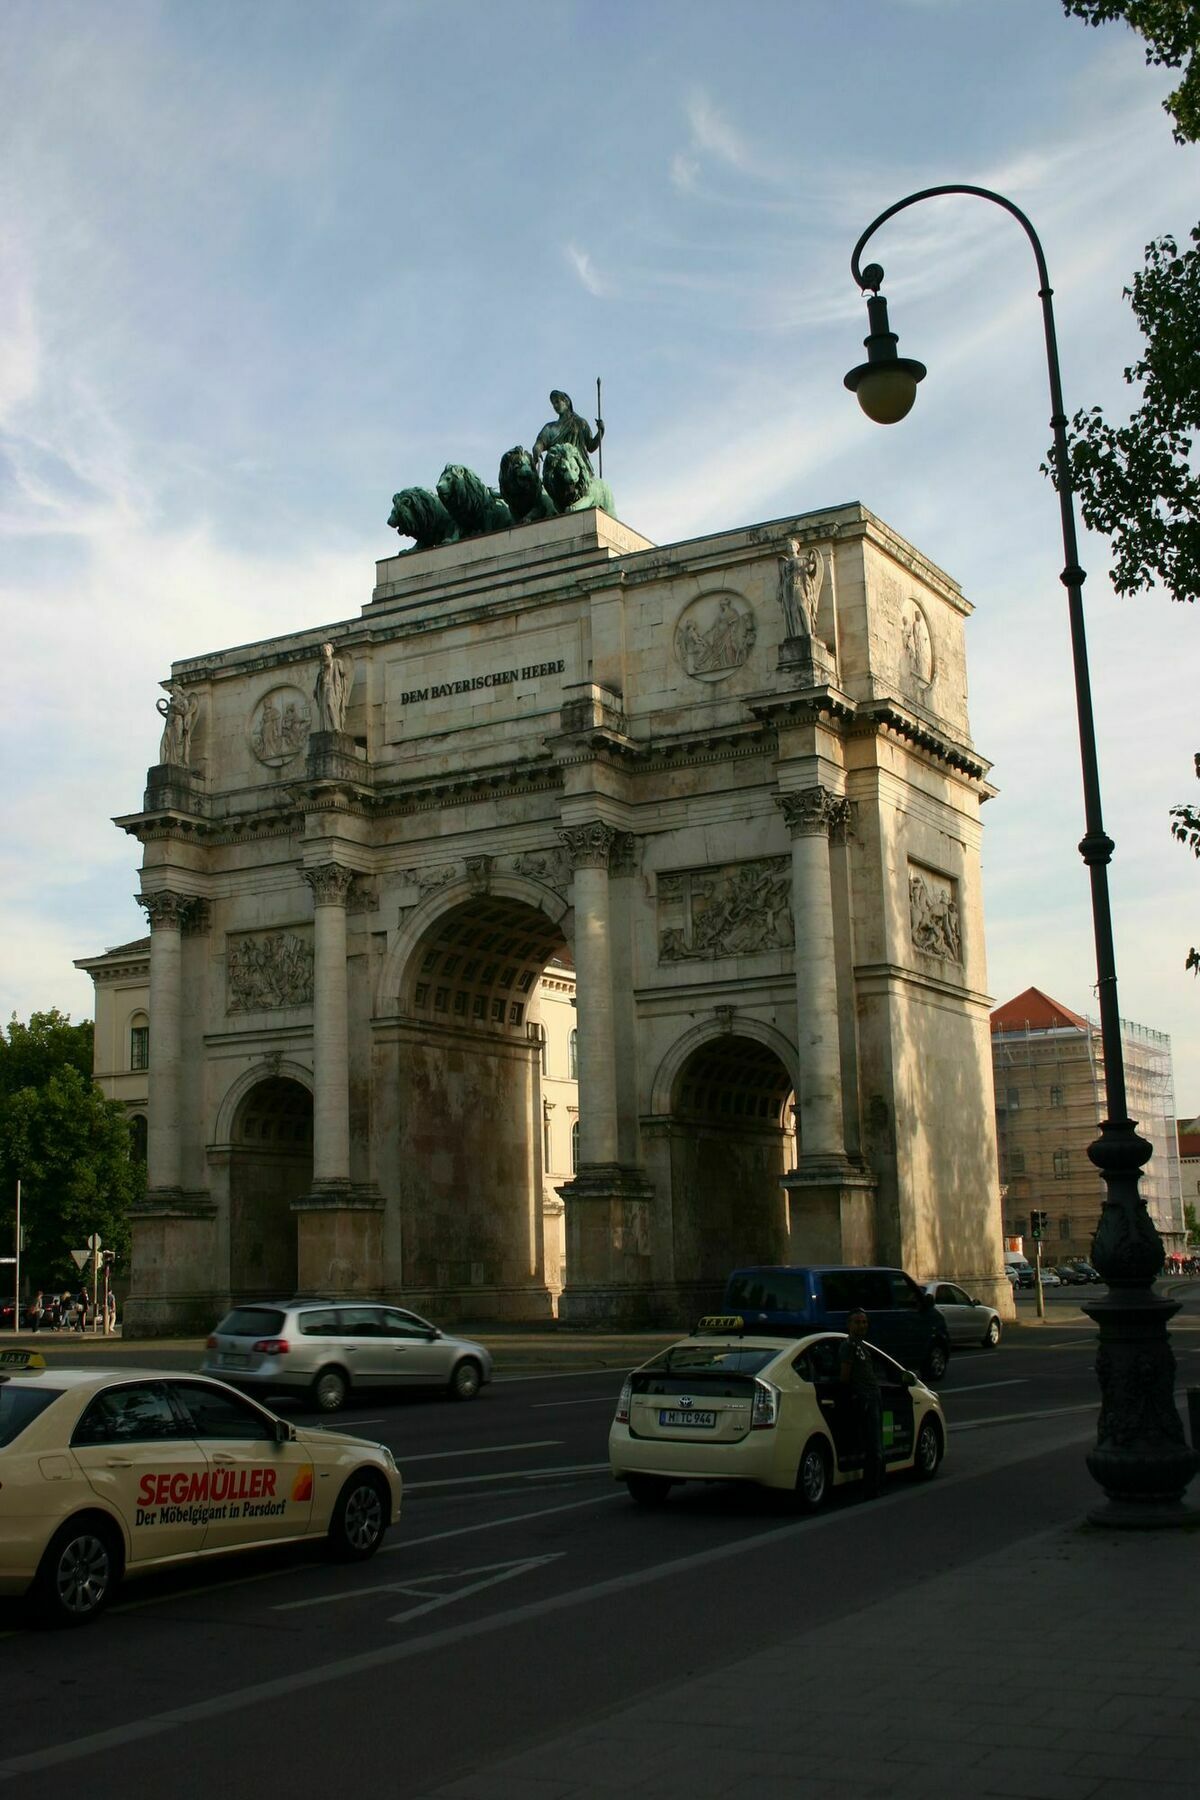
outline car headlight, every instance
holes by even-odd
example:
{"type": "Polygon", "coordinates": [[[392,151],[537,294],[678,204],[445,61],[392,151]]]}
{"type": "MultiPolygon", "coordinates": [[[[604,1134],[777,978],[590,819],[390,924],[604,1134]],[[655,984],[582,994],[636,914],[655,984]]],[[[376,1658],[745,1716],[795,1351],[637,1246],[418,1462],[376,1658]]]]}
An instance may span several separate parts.
{"type": "Polygon", "coordinates": [[[378,1447],[384,1459],[385,1467],[391,1472],[398,1472],[397,1465],[393,1454],[389,1447],[381,1443],[378,1447]]]}

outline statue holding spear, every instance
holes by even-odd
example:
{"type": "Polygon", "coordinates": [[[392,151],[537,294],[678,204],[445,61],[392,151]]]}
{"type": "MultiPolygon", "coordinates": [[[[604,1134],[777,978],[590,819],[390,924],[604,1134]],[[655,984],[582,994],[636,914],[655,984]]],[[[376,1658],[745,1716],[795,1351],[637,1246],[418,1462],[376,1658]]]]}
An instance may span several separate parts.
{"type": "MultiPolygon", "coordinates": [[[[561,390],[552,390],[549,398],[557,416],[543,426],[533,445],[532,456],[535,469],[539,467],[541,460],[550,449],[561,444],[572,444],[578,449],[587,466],[589,474],[594,473],[588,452],[599,451],[604,431],[603,417],[597,416],[595,433],[590,428],[586,420],[575,412],[570,396],[561,390]]],[[[600,382],[597,378],[598,415],[600,399],[600,382]]]]}

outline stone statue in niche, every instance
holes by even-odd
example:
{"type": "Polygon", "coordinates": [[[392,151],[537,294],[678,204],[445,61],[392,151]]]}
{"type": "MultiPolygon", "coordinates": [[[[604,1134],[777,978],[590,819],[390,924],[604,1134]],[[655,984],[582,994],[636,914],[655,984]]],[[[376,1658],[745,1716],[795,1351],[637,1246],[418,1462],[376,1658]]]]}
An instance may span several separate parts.
{"type": "Polygon", "coordinates": [[[553,448],[563,445],[572,445],[577,449],[585,465],[589,478],[594,473],[588,452],[598,450],[605,429],[603,419],[597,417],[595,433],[591,430],[584,418],[575,412],[570,396],[560,390],[552,390],[549,397],[556,416],[542,427],[534,443],[532,457],[535,468],[553,448]]]}
{"type": "Polygon", "coordinates": [[[791,639],[815,639],[818,607],[824,579],[824,559],[813,546],[804,551],[798,539],[788,541],[788,555],[779,558],[779,598],[785,624],[785,636],[791,639]]]}
{"type": "Polygon", "coordinates": [[[788,857],[776,857],[709,870],[684,871],[661,877],[658,884],[659,961],[676,961],[746,955],[791,947],[795,939],[791,914],[791,865],[788,857]]]}
{"type": "Polygon", "coordinates": [[[961,962],[961,928],[953,881],[916,870],[910,865],[909,886],[911,935],[913,944],[919,951],[945,960],[961,962]]]}
{"type": "Polygon", "coordinates": [[[460,540],[511,527],[513,520],[508,506],[497,491],[489,487],[471,470],[460,464],[449,464],[443,470],[437,484],[438,499],[454,521],[460,540]]]}
{"type": "Polygon", "coordinates": [[[387,524],[402,536],[412,537],[415,541],[403,554],[458,541],[459,533],[454,521],[436,494],[427,489],[410,487],[393,495],[392,509],[387,524]]]}
{"type": "Polygon", "coordinates": [[[515,446],[502,456],[499,472],[499,491],[515,524],[529,523],[540,519],[557,516],[558,509],[546,491],[531,453],[521,446],[515,446]]]}
{"type": "Polygon", "coordinates": [[[901,615],[902,673],[906,685],[915,691],[917,698],[923,699],[932,683],[934,670],[932,643],[928,623],[923,610],[913,598],[904,602],[901,615]]]}
{"type": "Polygon", "coordinates": [[[313,693],[317,708],[319,732],[343,733],[346,712],[353,681],[353,665],[348,657],[336,655],[333,644],[327,642],[320,646],[320,660],[313,693]]]}
{"type": "Polygon", "coordinates": [[[199,698],[188,694],[178,684],[168,688],[168,698],[159,697],[156,702],[156,709],[164,720],[159,750],[159,763],[186,767],[190,766],[192,733],[199,709],[199,698]]]}
{"type": "Polygon", "coordinates": [[[227,1011],[231,1013],[260,1011],[309,1005],[313,997],[313,950],[311,944],[293,933],[280,932],[229,940],[227,956],[227,1011]]]}
{"type": "Polygon", "coordinates": [[[543,472],[546,489],[558,512],[565,513],[596,508],[612,513],[615,505],[609,484],[593,473],[584,453],[574,443],[564,442],[553,446],[546,455],[543,472]]]}

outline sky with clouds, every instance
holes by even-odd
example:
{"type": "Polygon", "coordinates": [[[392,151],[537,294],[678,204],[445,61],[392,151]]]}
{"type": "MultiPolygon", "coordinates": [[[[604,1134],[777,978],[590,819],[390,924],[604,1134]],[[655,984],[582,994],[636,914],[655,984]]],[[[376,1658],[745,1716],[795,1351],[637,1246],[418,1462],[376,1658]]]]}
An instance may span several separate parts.
{"type": "MultiPolygon", "coordinates": [[[[4,618],[2,1016],[55,1004],[86,1017],[92,989],[71,960],[140,935],[135,847],[109,820],[137,808],[161,728],[153,705],[173,659],[357,614],[394,539],[384,526],[392,493],[459,459],[490,475],[507,445],[534,437],[552,384],[589,403],[604,377],[605,467],[623,520],[658,543],[860,499],[960,581],[977,610],[967,629],[973,734],[1001,793],[984,810],[990,988],[998,1000],[1036,983],[1076,1010],[1096,1011],[1088,883],[1078,855],[1082,802],[1056,499],[1041,473],[1049,413],[1035,269],[1022,233],[1000,210],[967,198],[927,203],[886,227],[875,244],[903,351],[930,366],[913,415],[892,431],[870,426],[841,387],[867,326],[847,260],[862,228],[910,190],[953,181],[999,188],[1029,213],[1042,235],[1055,288],[1067,407],[1127,408],[1121,373],[1139,344],[1122,291],[1151,236],[1186,233],[1196,218],[1197,150],[1175,147],[1159,103],[1171,84],[1123,25],[1091,31],[1047,0],[500,0],[4,0],[0,58],[0,592],[4,618]]],[[[1162,595],[1118,602],[1106,579],[1106,545],[1085,535],[1086,597],[1123,1014],[1172,1036],[1179,1112],[1200,1112],[1200,986],[1183,968],[1197,929],[1200,868],[1169,836],[1168,807],[1193,797],[1199,619],[1162,595]]]]}

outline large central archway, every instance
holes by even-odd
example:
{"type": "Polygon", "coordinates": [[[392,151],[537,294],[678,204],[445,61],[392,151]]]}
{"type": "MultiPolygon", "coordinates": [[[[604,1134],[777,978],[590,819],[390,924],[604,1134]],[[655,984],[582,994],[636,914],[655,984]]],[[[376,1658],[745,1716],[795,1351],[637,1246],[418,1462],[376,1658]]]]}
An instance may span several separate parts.
{"type": "Polygon", "coordinates": [[[780,1179],[795,1163],[793,1080],[776,1051],[767,1042],[725,1032],[695,1047],[676,1073],[671,1096],[671,1170],[675,1276],[679,1282],[718,1294],[730,1269],[741,1263],[787,1261],[789,1245],[788,1205],[780,1179]]]}
{"type": "Polygon", "coordinates": [[[405,1293],[435,1293],[444,1315],[462,1317],[487,1312],[527,1317],[548,1311],[543,1248],[543,1172],[542,1037],[538,995],[540,977],[551,959],[569,963],[570,952],[560,925],[532,904],[508,895],[475,895],[452,904],[427,925],[404,962],[398,986],[397,1084],[403,1229],[402,1266],[405,1293]]]}

